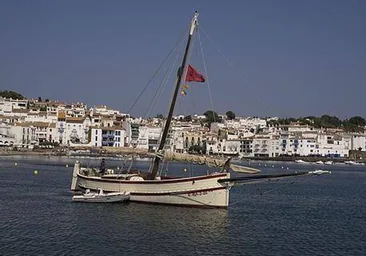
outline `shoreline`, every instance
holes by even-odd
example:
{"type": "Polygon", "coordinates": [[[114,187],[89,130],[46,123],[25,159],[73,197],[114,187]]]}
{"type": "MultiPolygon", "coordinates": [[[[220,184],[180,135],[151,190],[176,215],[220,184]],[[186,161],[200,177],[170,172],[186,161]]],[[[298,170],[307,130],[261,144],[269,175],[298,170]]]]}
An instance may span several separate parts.
{"type": "Polygon", "coordinates": [[[353,161],[361,163],[365,163],[366,161],[363,159],[345,158],[341,158],[321,157],[309,157],[305,156],[301,157],[297,156],[296,157],[286,156],[281,156],[279,157],[245,157],[240,159],[243,161],[253,161],[251,160],[258,161],[269,161],[290,162],[294,162],[297,160],[302,160],[306,163],[314,163],[318,161],[326,162],[327,161],[331,161],[334,163],[343,163],[347,161],[353,161]]]}
{"type": "MultiPolygon", "coordinates": [[[[46,157],[54,156],[71,157],[69,158],[82,157],[99,158],[103,157],[120,158],[127,158],[134,154],[130,152],[120,152],[120,155],[116,152],[80,153],[70,153],[66,151],[62,152],[58,151],[43,149],[45,150],[26,150],[22,151],[6,150],[0,150],[0,156],[22,156],[20,155],[29,156],[48,156],[46,157]]],[[[294,162],[297,160],[302,160],[306,162],[311,162],[324,161],[322,162],[331,161],[334,163],[343,163],[347,161],[355,161],[361,163],[366,163],[366,159],[344,158],[318,157],[311,157],[305,156],[301,157],[297,156],[279,156],[277,157],[246,157],[240,158],[234,157],[233,160],[239,160],[244,162],[249,161],[267,161],[290,162],[294,162]]],[[[136,156],[140,158],[151,158],[155,155],[153,153],[143,152],[137,152],[136,156]]]]}

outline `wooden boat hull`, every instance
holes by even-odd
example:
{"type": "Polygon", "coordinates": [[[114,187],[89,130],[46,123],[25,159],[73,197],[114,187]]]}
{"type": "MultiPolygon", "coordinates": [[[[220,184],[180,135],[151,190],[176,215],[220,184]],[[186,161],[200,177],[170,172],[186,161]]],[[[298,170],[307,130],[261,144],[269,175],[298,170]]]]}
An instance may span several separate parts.
{"type": "Polygon", "coordinates": [[[218,182],[219,179],[230,178],[230,173],[217,173],[209,175],[184,178],[156,180],[121,180],[109,178],[104,178],[92,176],[87,176],[80,173],[80,165],[75,165],[74,170],[72,189],[81,188],[95,190],[101,189],[107,192],[112,192],[125,191],[130,193],[130,201],[146,203],[166,204],[173,205],[201,207],[221,207],[226,208],[229,204],[229,187],[218,182]]]}

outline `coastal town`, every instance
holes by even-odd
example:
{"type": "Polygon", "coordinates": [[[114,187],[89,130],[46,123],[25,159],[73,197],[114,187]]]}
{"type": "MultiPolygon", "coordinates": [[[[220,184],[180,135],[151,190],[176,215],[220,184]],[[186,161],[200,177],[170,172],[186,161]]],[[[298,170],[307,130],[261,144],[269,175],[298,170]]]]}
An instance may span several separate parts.
{"type": "MultiPolygon", "coordinates": [[[[88,151],[98,149],[108,149],[114,152],[128,152],[134,150],[153,153],[157,149],[164,122],[164,117],[160,115],[156,117],[146,119],[133,117],[105,105],[89,107],[85,104],[79,102],[70,104],[56,101],[37,99],[16,99],[0,97],[0,146],[2,150],[32,151],[38,149],[51,149],[55,151],[62,149],[88,151]]],[[[362,153],[366,150],[366,142],[363,127],[357,132],[352,132],[337,128],[317,128],[308,123],[292,122],[285,124],[279,124],[279,118],[237,117],[230,111],[223,115],[218,115],[212,111],[208,111],[203,115],[180,115],[174,116],[166,144],[165,149],[179,153],[189,153],[246,157],[262,157],[273,158],[283,156],[350,158],[350,152],[354,151],[362,153]]]]}

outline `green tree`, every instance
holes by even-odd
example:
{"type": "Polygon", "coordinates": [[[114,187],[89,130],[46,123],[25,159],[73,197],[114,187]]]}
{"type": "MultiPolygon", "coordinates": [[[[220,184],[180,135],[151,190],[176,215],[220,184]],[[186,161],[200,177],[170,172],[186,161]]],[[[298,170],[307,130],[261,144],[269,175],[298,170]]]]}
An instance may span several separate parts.
{"type": "Polygon", "coordinates": [[[218,122],[220,121],[219,118],[218,114],[215,111],[210,110],[206,111],[203,115],[205,115],[206,118],[205,121],[210,127],[210,125],[213,121],[214,122],[218,122]]]}
{"type": "Polygon", "coordinates": [[[161,114],[157,114],[156,118],[163,119],[165,117],[161,114]]]}
{"type": "Polygon", "coordinates": [[[353,116],[355,117],[351,117],[348,121],[349,123],[359,126],[365,126],[366,123],[364,118],[360,116],[353,116]]]}
{"type": "Polygon", "coordinates": [[[26,98],[22,95],[18,93],[13,91],[9,91],[5,90],[6,91],[0,91],[0,96],[6,98],[18,99],[19,100],[25,99],[26,98]]]}
{"type": "Polygon", "coordinates": [[[201,154],[205,151],[203,147],[198,145],[193,145],[189,148],[189,152],[194,153],[196,153],[201,154]]]}
{"type": "Polygon", "coordinates": [[[228,120],[232,120],[235,119],[236,116],[234,112],[232,111],[227,111],[226,114],[228,120]]]}
{"type": "Polygon", "coordinates": [[[191,122],[192,120],[192,119],[191,115],[188,115],[184,117],[184,121],[187,122],[191,122]]]}
{"type": "Polygon", "coordinates": [[[38,100],[38,102],[42,102],[42,99],[39,95],[38,100]]]}
{"type": "Polygon", "coordinates": [[[320,119],[322,127],[327,128],[336,128],[341,126],[342,122],[339,118],[335,116],[323,115],[320,119]]]}
{"type": "Polygon", "coordinates": [[[281,125],[289,125],[291,123],[290,119],[286,118],[279,118],[278,123],[281,125]]]}

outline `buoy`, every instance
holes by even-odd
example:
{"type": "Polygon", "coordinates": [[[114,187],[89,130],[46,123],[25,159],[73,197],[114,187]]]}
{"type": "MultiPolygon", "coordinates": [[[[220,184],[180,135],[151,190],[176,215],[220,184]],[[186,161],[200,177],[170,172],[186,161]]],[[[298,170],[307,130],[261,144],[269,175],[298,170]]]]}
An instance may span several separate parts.
{"type": "Polygon", "coordinates": [[[33,175],[35,175],[39,174],[38,173],[37,169],[36,171],[35,169],[33,173],[35,174],[33,175]]]}
{"type": "Polygon", "coordinates": [[[184,168],[184,172],[187,172],[187,170],[188,169],[184,168]]]}
{"type": "Polygon", "coordinates": [[[70,167],[68,166],[70,165],[66,164],[66,168],[70,167]]]}
{"type": "Polygon", "coordinates": [[[17,166],[17,162],[15,162],[14,165],[17,166]]]}
{"type": "Polygon", "coordinates": [[[274,165],[272,165],[272,168],[274,168],[274,165]]]}

